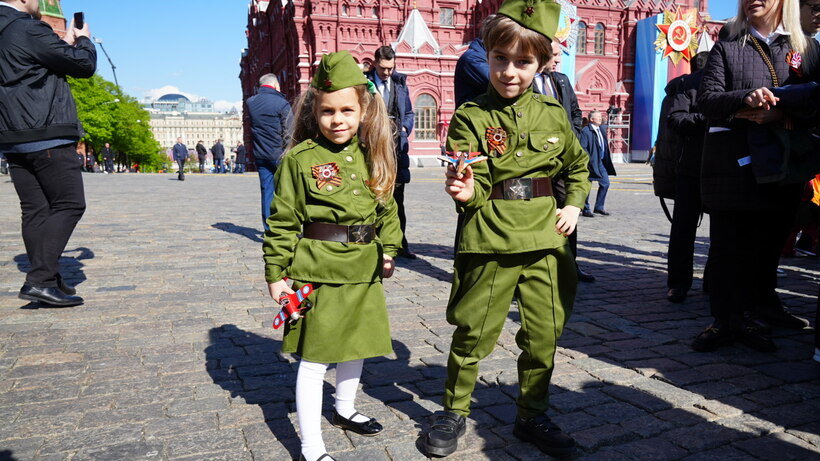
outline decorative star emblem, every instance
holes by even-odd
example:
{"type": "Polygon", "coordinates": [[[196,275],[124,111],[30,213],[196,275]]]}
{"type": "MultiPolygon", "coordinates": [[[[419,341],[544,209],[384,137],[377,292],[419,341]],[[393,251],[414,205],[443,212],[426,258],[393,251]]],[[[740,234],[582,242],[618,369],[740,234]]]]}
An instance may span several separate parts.
{"type": "Polygon", "coordinates": [[[526,195],[526,191],[527,187],[524,184],[520,183],[516,183],[516,184],[509,186],[509,190],[513,193],[516,198],[524,198],[526,195]]]}
{"type": "Polygon", "coordinates": [[[694,39],[695,34],[701,29],[696,26],[696,21],[695,10],[687,12],[685,17],[679,6],[674,13],[667,11],[664,12],[665,18],[664,24],[655,26],[661,31],[661,33],[655,43],[656,49],[663,52],[663,58],[669,57],[676,66],[682,59],[691,60],[695,53],[697,48],[697,43],[694,39]]]}
{"type": "Polygon", "coordinates": [[[532,16],[534,13],[534,8],[533,6],[529,6],[525,9],[524,13],[528,16],[532,16]]]}
{"type": "Polygon", "coordinates": [[[328,88],[332,87],[332,82],[330,79],[326,79],[325,81],[324,79],[323,86],[324,88],[328,88]]]}
{"type": "Polygon", "coordinates": [[[353,243],[358,243],[365,242],[369,234],[367,227],[363,226],[359,226],[354,230],[350,232],[353,237],[353,243]]]}

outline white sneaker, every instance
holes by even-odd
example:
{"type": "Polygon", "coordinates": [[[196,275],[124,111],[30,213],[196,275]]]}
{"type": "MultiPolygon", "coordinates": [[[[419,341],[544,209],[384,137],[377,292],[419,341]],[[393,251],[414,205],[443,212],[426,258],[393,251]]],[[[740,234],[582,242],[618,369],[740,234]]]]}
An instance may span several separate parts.
{"type": "Polygon", "coordinates": [[[815,349],[815,353],[813,358],[815,362],[819,362],[820,364],[820,347],[816,347],[815,349]]]}

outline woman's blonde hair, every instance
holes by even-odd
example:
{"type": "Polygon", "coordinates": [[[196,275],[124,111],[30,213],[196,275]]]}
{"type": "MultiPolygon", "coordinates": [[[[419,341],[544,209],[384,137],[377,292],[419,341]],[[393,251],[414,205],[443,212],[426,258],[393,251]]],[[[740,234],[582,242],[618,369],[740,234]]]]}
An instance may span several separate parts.
{"type": "MultiPolygon", "coordinates": [[[[379,94],[370,94],[366,85],[356,85],[355,89],[361,109],[362,119],[358,129],[359,141],[365,151],[370,177],[368,185],[380,203],[386,203],[392,195],[396,176],[396,160],[394,150],[394,134],[384,101],[379,94]]],[[[295,108],[295,117],[287,151],[305,140],[318,138],[320,131],[316,114],[316,99],[323,91],[311,87],[300,96],[295,108]]]]}
{"type": "MultiPolygon", "coordinates": [[[[780,0],[780,9],[773,10],[773,21],[772,27],[776,28],[782,24],[783,28],[790,34],[789,38],[792,49],[802,54],[806,52],[808,45],[807,40],[802,30],[800,19],[800,9],[799,0],[780,0]]],[[[745,41],[747,34],[751,32],[751,25],[745,11],[744,4],[744,0],[738,0],[738,13],[731,25],[731,36],[738,38],[745,41]]]]}

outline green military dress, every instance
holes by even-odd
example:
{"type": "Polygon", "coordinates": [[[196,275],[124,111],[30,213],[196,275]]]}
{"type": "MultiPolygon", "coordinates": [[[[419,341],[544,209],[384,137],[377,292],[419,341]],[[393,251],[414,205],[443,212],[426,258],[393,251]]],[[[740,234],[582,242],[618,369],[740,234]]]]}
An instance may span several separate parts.
{"type": "Polygon", "coordinates": [[[546,411],[556,342],[572,309],[577,282],[576,268],[565,237],[556,232],[556,200],[551,195],[523,200],[489,199],[493,186],[505,180],[522,177],[539,178],[564,175],[567,189],[566,204],[582,208],[590,187],[588,179],[588,156],[582,149],[569,124],[565,111],[555,99],[528,90],[514,100],[503,100],[491,86],[488,93],[461,106],[453,116],[449,129],[447,145],[449,151],[479,151],[490,159],[472,166],[476,193],[466,202],[455,202],[465,217],[456,257],[454,280],[447,309],[448,322],[457,327],[453,335],[444,400],[445,409],[465,416],[469,414],[470,398],[477,378],[479,361],[491,353],[504,324],[513,296],[520,302],[521,326],[515,340],[523,352],[518,360],[520,395],[517,402],[519,415],[527,419],[546,411]]]}
{"type": "Polygon", "coordinates": [[[381,280],[383,254],[395,257],[402,239],[395,201],[391,198],[386,204],[379,204],[367,184],[369,172],[364,153],[356,136],[346,145],[337,145],[320,136],[317,140],[307,140],[294,147],[284,156],[275,176],[276,191],[263,244],[266,280],[270,283],[289,277],[298,285],[313,282],[315,291],[309,298],[315,306],[295,325],[286,325],[282,351],[297,354],[306,360],[322,363],[335,363],[391,354],[392,350],[385,298],[381,280]],[[376,229],[376,237],[370,244],[348,243],[300,238],[304,226],[313,222],[352,225],[373,224],[376,229]]]}

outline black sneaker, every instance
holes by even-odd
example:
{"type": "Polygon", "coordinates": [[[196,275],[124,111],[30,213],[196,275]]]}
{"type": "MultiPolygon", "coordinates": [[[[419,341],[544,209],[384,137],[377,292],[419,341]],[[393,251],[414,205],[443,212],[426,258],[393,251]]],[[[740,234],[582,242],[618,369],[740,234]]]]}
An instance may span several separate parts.
{"type": "Polygon", "coordinates": [[[438,413],[430,431],[425,438],[425,449],[428,455],[443,457],[447,456],[456,451],[458,443],[458,438],[464,435],[466,431],[466,420],[463,416],[447,411],[443,411],[438,413]]]}
{"type": "Polygon", "coordinates": [[[576,442],[570,436],[565,433],[555,424],[550,419],[545,413],[529,419],[524,419],[520,417],[516,417],[514,429],[514,435],[524,441],[532,443],[538,447],[541,451],[551,456],[558,458],[562,458],[570,456],[574,454],[576,450],[576,442]]]}
{"type": "Polygon", "coordinates": [[[734,341],[734,336],[729,327],[716,322],[710,326],[696,337],[691,346],[694,351],[701,352],[710,352],[724,346],[732,344],[734,341]]]}
{"type": "Polygon", "coordinates": [[[737,339],[747,346],[761,352],[775,352],[778,348],[772,339],[768,328],[755,321],[751,321],[745,317],[741,326],[737,333],[737,339]]]}

